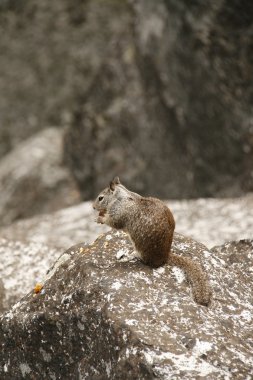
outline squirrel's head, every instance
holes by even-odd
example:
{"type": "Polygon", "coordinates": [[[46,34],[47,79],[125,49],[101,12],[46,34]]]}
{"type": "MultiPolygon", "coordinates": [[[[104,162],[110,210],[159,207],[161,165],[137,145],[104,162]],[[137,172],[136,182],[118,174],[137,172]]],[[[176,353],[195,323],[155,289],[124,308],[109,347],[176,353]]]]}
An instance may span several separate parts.
{"type": "Polygon", "coordinates": [[[122,186],[120,182],[119,177],[115,177],[110,183],[109,186],[99,193],[99,194],[93,204],[93,208],[98,211],[99,211],[99,215],[102,216],[106,211],[109,204],[113,201],[118,198],[118,186],[120,185],[122,186]]]}

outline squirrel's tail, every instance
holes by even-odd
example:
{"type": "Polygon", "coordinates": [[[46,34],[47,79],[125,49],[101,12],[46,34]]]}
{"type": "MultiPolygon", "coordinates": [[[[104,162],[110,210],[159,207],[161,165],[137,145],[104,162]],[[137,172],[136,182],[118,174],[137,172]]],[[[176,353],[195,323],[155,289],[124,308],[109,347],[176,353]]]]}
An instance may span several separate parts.
{"type": "Polygon", "coordinates": [[[194,300],[199,304],[206,306],[210,303],[212,293],[211,288],[208,281],[207,276],[199,264],[193,261],[187,257],[183,257],[170,252],[168,260],[168,264],[176,266],[180,268],[185,272],[187,279],[191,285],[194,300]]]}

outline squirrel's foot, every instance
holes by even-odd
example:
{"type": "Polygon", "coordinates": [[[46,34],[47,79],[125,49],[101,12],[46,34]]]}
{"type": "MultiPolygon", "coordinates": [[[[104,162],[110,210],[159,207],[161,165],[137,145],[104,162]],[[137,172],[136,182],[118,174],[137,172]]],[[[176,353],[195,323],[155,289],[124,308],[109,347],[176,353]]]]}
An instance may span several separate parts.
{"type": "Polygon", "coordinates": [[[103,216],[97,216],[99,217],[95,218],[95,222],[99,224],[105,224],[105,217],[103,216]]]}

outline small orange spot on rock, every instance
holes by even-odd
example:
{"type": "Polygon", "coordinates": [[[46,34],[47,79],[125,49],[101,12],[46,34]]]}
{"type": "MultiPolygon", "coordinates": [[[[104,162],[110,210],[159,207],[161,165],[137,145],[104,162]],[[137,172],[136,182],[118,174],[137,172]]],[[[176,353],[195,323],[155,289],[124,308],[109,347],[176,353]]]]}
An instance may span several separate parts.
{"type": "Polygon", "coordinates": [[[34,288],[34,293],[36,293],[36,294],[40,293],[41,289],[42,291],[43,285],[41,283],[37,283],[34,288]]]}

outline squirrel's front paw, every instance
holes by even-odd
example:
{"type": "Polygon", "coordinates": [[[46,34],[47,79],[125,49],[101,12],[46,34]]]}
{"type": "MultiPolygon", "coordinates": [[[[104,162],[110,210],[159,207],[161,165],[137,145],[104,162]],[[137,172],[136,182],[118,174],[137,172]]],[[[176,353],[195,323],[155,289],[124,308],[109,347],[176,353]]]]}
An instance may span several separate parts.
{"type": "Polygon", "coordinates": [[[96,223],[103,224],[105,223],[105,218],[102,216],[98,216],[95,220],[96,223]]]}

